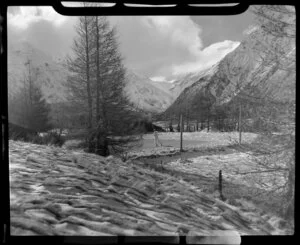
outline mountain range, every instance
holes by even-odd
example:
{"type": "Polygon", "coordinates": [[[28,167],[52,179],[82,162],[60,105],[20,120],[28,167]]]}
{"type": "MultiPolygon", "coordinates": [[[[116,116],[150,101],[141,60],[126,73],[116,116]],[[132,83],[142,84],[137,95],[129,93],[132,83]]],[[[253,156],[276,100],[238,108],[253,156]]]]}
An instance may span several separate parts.
{"type": "Polygon", "coordinates": [[[252,29],[241,43],[236,49],[229,53],[219,62],[201,73],[191,75],[191,81],[187,77],[175,82],[184,81],[184,85],[188,84],[180,93],[166,112],[170,113],[178,108],[185,107],[191,108],[198,98],[207,96],[212,100],[214,105],[221,105],[230,102],[236,96],[245,89],[250,86],[259,88],[262,93],[278,101],[288,101],[295,100],[295,61],[295,41],[288,38],[273,38],[272,42],[269,37],[267,37],[260,27],[252,28],[252,29]],[[285,55],[278,58],[278,54],[275,55],[266,50],[270,42],[285,48],[285,55]],[[285,70],[278,67],[277,63],[286,63],[285,70]],[[274,61],[276,57],[279,61],[274,61]],[[290,61],[288,65],[287,59],[290,61]]]}
{"type": "MultiPolygon", "coordinates": [[[[8,44],[8,92],[10,96],[20,89],[23,84],[23,80],[29,75],[29,64],[31,67],[31,75],[37,76],[37,80],[41,86],[42,91],[45,99],[50,103],[62,102],[66,100],[65,96],[66,92],[65,82],[67,78],[68,73],[62,61],[55,60],[49,55],[38,49],[28,42],[15,41],[8,44]]],[[[173,77],[174,82],[159,82],[151,80],[150,78],[135,71],[127,69],[126,76],[126,85],[125,90],[128,97],[135,106],[144,111],[155,113],[164,111],[171,105],[184,89],[188,87],[198,80],[201,77],[212,72],[211,68],[192,73],[183,74],[173,77]]]]}
{"type": "MultiPolygon", "coordinates": [[[[61,61],[54,60],[51,56],[38,49],[28,42],[20,41],[16,41],[8,43],[8,95],[10,96],[17,92],[23,85],[23,81],[29,77],[29,67],[30,65],[31,76],[36,77],[46,101],[52,103],[62,102],[66,100],[66,91],[65,83],[67,79],[68,72],[61,61]]],[[[160,112],[166,109],[174,100],[170,90],[170,85],[152,81],[151,79],[147,77],[127,69],[126,76],[126,85],[125,90],[131,102],[133,102],[138,108],[148,112],[160,112]]]]}
{"type": "MultiPolygon", "coordinates": [[[[249,31],[239,46],[229,53],[220,61],[208,68],[196,72],[178,75],[172,78],[173,82],[156,82],[145,76],[134,71],[128,69],[126,75],[126,85],[125,90],[130,100],[138,108],[147,112],[158,113],[172,110],[183,105],[190,106],[192,102],[204,93],[210,95],[213,99],[215,104],[222,104],[231,100],[237,93],[241,89],[250,84],[254,85],[260,82],[263,84],[260,87],[281,100],[295,98],[295,73],[279,70],[271,64],[271,65],[262,66],[260,60],[262,51],[266,48],[266,38],[260,28],[256,27],[249,31]],[[266,81],[262,82],[264,77],[267,77],[266,81]]],[[[14,42],[8,44],[8,89],[9,95],[13,94],[22,84],[24,77],[28,76],[28,65],[30,65],[38,76],[45,99],[51,103],[65,101],[66,89],[64,85],[68,73],[62,62],[56,61],[49,55],[42,52],[27,42],[14,42]]],[[[295,44],[289,39],[280,39],[281,44],[287,47],[291,60],[295,55],[295,44]]]]}

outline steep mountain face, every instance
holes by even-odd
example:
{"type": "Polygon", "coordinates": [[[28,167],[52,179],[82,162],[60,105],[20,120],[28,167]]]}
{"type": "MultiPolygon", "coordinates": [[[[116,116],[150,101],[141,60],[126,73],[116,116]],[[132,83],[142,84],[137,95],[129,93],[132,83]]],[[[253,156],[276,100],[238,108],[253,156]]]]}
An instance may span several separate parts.
{"type": "Polygon", "coordinates": [[[154,81],[150,79],[149,83],[150,82],[153,85],[161,90],[162,90],[171,95],[174,100],[174,94],[172,92],[172,87],[174,86],[172,82],[166,82],[158,81],[154,81]]]}
{"type": "Polygon", "coordinates": [[[208,68],[201,70],[197,72],[187,73],[188,74],[183,74],[173,77],[175,81],[172,84],[170,91],[175,99],[181,94],[181,92],[185,90],[185,88],[190,87],[202,77],[207,76],[214,73],[218,63],[208,68]]]}
{"type": "Polygon", "coordinates": [[[148,78],[144,76],[138,75],[131,71],[127,71],[127,77],[126,75],[127,84],[125,90],[131,102],[133,102],[137,108],[141,109],[145,111],[154,112],[162,112],[173,102],[173,98],[171,94],[166,87],[162,87],[164,86],[158,82],[155,82],[148,78]]]}
{"type": "Polygon", "coordinates": [[[52,57],[48,55],[37,49],[30,44],[26,42],[8,42],[8,94],[11,95],[17,92],[23,85],[24,79],[28,79],[29,75],[29,65],[30,67],[30,73],[31,78],[40,86],[43,94],[46,101],[52,103],[56,102],[65,101],[65,97],[66,89],[64,85],[66,78],[67,74],[65,69],[60,63],[53,61],[52,57]]]}
{"type": "MultiPolygon", "coordinates": [[[[272,57],[266,57],[269,55],[264,52],[269,41],[260,28],[257,27],[252,29],[241,43],[235,50],[228,54],[217,64],[210,69],[202,73],[193,84],[188,78],[183,78],[181,83],[186,84],[192,83],[186,87],[180,94],[174,102],[168,109],[167,113],[183,106],[187,106],[191,108],[193,102],[199,98],[207,95],[217,106],[228,102],[237,95],[237,93],[247,86],[251,85],[258,86],[260,90],[266,93],[274,98],[282,101],[295,98],[295,72],[280,69],[276,66],[276,62],[272,62],[272,57]]],[[[285,47],[288,55],[285,59],[295,59],[295,43],[288,39],[272,40],[275,42],[281,42],[280,45],[285,47]]],[[[289,69],[293,70],[293,64],[289,69]]]]}

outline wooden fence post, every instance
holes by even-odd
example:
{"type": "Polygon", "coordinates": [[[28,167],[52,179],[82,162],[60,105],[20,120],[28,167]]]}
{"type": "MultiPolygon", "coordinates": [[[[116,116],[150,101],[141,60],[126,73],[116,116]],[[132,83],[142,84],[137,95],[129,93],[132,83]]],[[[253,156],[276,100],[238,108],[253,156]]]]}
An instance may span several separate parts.
{"type": "Polygon", "coordinates": [[[222,170],[219,170],[219,191],[221,200],[224,200],[224,197],[222,193],[222,170]]]}

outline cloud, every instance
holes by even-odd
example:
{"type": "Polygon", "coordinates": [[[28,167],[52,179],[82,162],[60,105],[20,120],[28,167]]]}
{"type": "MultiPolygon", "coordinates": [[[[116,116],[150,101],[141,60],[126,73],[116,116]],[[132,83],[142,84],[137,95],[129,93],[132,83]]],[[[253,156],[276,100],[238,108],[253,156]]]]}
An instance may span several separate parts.
{"type": "Polygon", "coordinates": [[[201,70],[209,67],[216,63],[226,56],[229,52],[233,51],[240,43],[240,42],[225,40],[225,41],[212,44],[209,46],[200,51],[196,54],[197,58],[195,61],[191,62],[184,62],[181,64],[172,66],[172,75],[176,75],[184,73],[200,71],[201,70]]]}
{"type": "Polygon", "coordinates": [[[52,7],[8,7],[8,40],[10,44],[17,41],[24,41],[28,42],[37,48],[54,57],[63,56],[69,53],[73,38],[75,34],[73,27],[77,17],[69,17],[58,14],[52,7]]]}
{"type": "Polygon", "coordinates": [[[20,7],[19,6],[18,11],[14,11],[14,9],[9,9],[13,7],[8,7],[8,22],[13,26],[20,29],[24,29],[28,28],[30,24],[38,22],[42,20],[48,21],[52,23],[53,23],[54,26],[59,26],[63,24],[68,18],[67,16],[64,16],[57,13],[52,7],[48,6],[39,7],[31,6],[27,6],[25,7],[20,7]]]}
{"type": "Polygon", "coordinates": [[[130,68],[134,69],[150,77],[167,77],[173,75],[190,72],[198,71],[212,65],[222,59],[228,53],[238,46],[239,42],[226,40],[221,42],[214,43],[207,47],[203,47],[203,43],[201,37],[203,33],[200,25],[195,23],[189,16],[128,16],[124,17],[111,17],[110,20],[112,24],[116,26],[119,34],[120,49],[125,58],[126,65],[130,68]]]}
{"type": "Polygon", "coordinates": [[[187,16],[148,16],[143,18],[144,23],[149,27],[155,29],[161,35],[169,39],[173,44],[181,46],[188,49],[191,54],[201,49],[202,45],[202,41],[200,38],[201,28],[187,16]]]}
{"type": "Polygon", "coordinates": [[[166,81],[166,77],[162,76],[159,76],[155,77],[150,77],[151,80],[155,82],[159,82],[172,83],[176,80],[175,79],[167,80],[166,81]]]}
{"type": "Polygon", "coordinates": [[[114,16],[109,18],[110,22],[117,28],[121,52],[125,59],[126,66],[132,69],[138,70],[148,76],[166,76],[170,75],[172,63],[178,65],[187,60],[191,61],[195,59],[194,53],[197,53],[202,47],[201,36],[201,30],[200,26],[196,24],[187,16],[114,16]]]}
{"type": "MultiPolygon", "coordinates": [[[[203,38],[205,34],[200,22],[196,23],[191,17],[187,16],[110,16],[108,18],[111,24],[117,28],[117,35],[120,51],[124,59],[125,66],[149,77],[168,77],[172,75],[188,72],[197,71],[206,67],[218,61],[235,48],[238,44],[237,42],[225,41],[214,43],[207,47],[203,45],[203,38]]],[[[63,16],[59,14],[51,7],[8,7],[8,33],[9,41],[18,40],[22,40],[27,41],[43,51],[53,56],[63,56],[70,53],[73,39],[76,34],[74,27],[78,17],[63,16]]]]}
{"type": "Polygon", "coordinates": [[[167,79],[163,76],[158,76],[157,77],[153,77],[149,78],[153,81],[160,82],[165,82],[166,80],[167,79]]]}

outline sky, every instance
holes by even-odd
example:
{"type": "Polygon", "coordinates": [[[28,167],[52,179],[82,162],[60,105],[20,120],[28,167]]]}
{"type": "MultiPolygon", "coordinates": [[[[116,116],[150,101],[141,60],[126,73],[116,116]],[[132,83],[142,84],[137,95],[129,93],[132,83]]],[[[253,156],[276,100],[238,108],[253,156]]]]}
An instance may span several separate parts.
{"type": "MultiPolygon", "coordinates": [[[[239,45],[243,38],[243,33],[249,26],[253,24],[254,16],[249,10],[239,15],[229,16],[112,16],[108,18],[112,26],[117,27],[117,38],[120,45],[120,51],[124,59],[125,66],[139,74],[147,76],[158,81],[164,81],[172,78],[172,76],[184,73],[198,71],[214,64],[239,45]]],[[[8,7],[8,42],[12,42],[15,40],[28,42],[37,48],[56,58],[61,58],[70,53],[73,39],[76,35],[74,27],[77,22],[77,17],[64,16],[56,13],[54,9],[50,7],[8,7]]]]}

